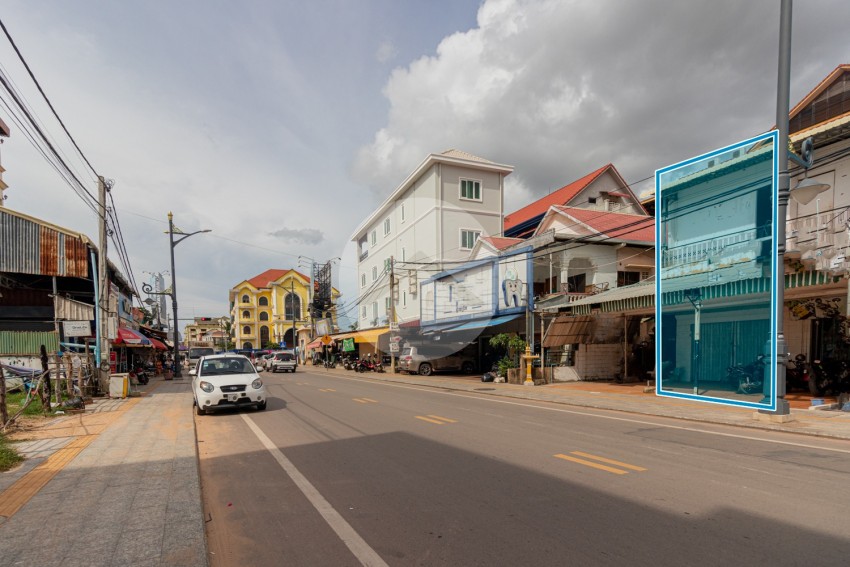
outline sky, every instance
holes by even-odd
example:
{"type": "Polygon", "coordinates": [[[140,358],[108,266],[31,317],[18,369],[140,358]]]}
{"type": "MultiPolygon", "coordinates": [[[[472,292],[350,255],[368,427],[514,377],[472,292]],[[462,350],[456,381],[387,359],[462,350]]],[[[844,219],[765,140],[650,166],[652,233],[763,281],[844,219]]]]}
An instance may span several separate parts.
{"type": "MultiPolygon", "coordinates": [[[[429,154],[455,148],[516,168],[506,181],[505,210],[512,211],[611,162],[637,193],[651,191],[654,170],[772,129],[776,115],[779,1],[573,0],[304,0],[184,1],[0,0],[0,17],[64,123],[97,173],[113,181],[112,194],[136,284],[150,281],[150,273],[170,270],[167,214],[184,233],[209,228],[174,248],[180,318],[228,315],[228,289],[272,267],[310,272],[309,262],[335,260],[335,285],[349,304],[357,299],[354,230],[429,154]]],[[[30,142],[16,122],[9,94],[0,87],[0,115],[13,132],[0,148],[8,207],[97,238],[97,218],[30,142]]],[[[842,0],[797,1],[793,18],[791,106],[803,97],[839,64],[850,63],[850,2],[842,0]]],[[[96,178],[73,149],[5,37],[0,37],[0,67],[92,193],[96,193],[96,178]]]]}

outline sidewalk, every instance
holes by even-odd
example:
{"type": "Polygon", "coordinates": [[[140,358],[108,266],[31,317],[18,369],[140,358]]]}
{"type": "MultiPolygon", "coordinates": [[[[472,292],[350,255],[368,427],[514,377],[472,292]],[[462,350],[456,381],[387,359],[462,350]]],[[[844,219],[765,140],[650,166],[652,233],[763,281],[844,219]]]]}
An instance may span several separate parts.
{"type": "Polygon", "coordinates": [[[645,393],[643,383],[618,384],[607,382],[573,382],[534,386],[514,385],[503,383],[482,383],[479,375],[466,376],[438,375],[426,377],[416,375],[381,373],[358,374],[340,368],[329,369],[307,365],[300,368],[308,371],[337,374],[458,391],[465,391],[508,398],[549,402],[581,407],[619,411],[687,420],[842,439],[850,439],[850,412],[807,409],[809,403],[796,394],[788,394],[793,420],[785,423],[758,420],[756,410],[700,402],[658,397],[653,392],[645,393]]]}
{"type": "Polygon", "coordinates": [[[206,549],[190,385],[188,380],[168,382],[154,378],[143,397],[98,402],[85,413],[53,420],[36,430],[24,433],[29,442],[17,445],[29,458],[20,469],[0,474],[0,561],[1,565],[85,566],[152,565],[206,566],[206,549]]]}

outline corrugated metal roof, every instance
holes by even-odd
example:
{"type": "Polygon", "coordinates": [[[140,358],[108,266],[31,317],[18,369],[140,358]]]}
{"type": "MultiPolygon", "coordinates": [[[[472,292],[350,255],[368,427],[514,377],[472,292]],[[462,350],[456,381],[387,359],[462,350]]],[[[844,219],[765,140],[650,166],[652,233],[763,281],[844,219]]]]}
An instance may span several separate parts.
{"type": "Polygon", "coordinates": [[[29,274],[86,278],[88,274],[88,250],[91,243],[86,236],[4,208],[0,210],[0,272],[23,273],[29,274]]]}
{"type": "Polygon", "coordinates": [[[55,331],[41,332],[0,331],[0,355],[38,355],[40,352],[40,346],[44,345],[48,353],[56,353],[59,349],[59,336],[55,331]]]}

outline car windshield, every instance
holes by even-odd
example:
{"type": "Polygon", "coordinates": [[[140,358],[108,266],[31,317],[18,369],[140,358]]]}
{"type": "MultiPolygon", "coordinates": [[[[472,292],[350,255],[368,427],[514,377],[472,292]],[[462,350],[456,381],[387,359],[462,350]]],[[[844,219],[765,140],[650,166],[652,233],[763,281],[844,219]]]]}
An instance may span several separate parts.
{"type": "Polygon", "coordinates": [[[247,359],[240,357],[227,357],[225,358],[216,358],[204,360],[201,369],[200,375],[205,376],[210,376],[231,374],[252,373],[254,370],[251,364],[247,359]]]}

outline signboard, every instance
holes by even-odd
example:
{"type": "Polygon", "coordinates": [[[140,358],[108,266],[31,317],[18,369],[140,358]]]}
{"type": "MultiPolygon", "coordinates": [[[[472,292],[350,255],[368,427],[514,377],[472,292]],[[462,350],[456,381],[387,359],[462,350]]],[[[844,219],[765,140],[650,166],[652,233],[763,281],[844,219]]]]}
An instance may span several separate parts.
{"type": "Polygon", "coordinates": [[[393,342],[389,343],[389,352],[392,353],[396,353],[400,352],[400,344],[397,342],[393,342]]]}
{"type": "Polygon", "coordinates": [[[89,321],[62,321],[63,327],[63,333],[65,337],[87,337],[92,335],[89,321]]]}
{"type": "Polygon", "coordinates": [[[342,352],[353,352],[355,349],[355,343],[354,338],[345,338],[342,342],[342,352]]]}
{"type": "Polygon", "coordinates": [[[321,339],[322,344],[326,346],[332,344],[333,340],[330,336],[326,335],[324,335],[321,339]]]}
{"type": "Polygon", "coordinates": [[[402,339],[403,338],[399,335],[391,335],[389,339],[390,342],[393,343],[397,343],[401,341],[402,339]]]}
{"type": "Polygon", "coordinates": [[[768,410],[776,409],[776,287],[784,283],[784,268],[777,265],[777,174],[776,153],[777,133],[773,131],[656,171],[656,395],[768,410]]]}
{"type": "Polygon", "coordinates": [[[316,330],[316,334],[324,336],[331,333],[331,319],[318,319],[315,323],[316,330]]]}
{"type": "Polygon", "coordinates": [[[389,325],[389,331],[394,332],[398,332],[399,330],[399,323],[397,322],[390,322],[389,325]]]}

